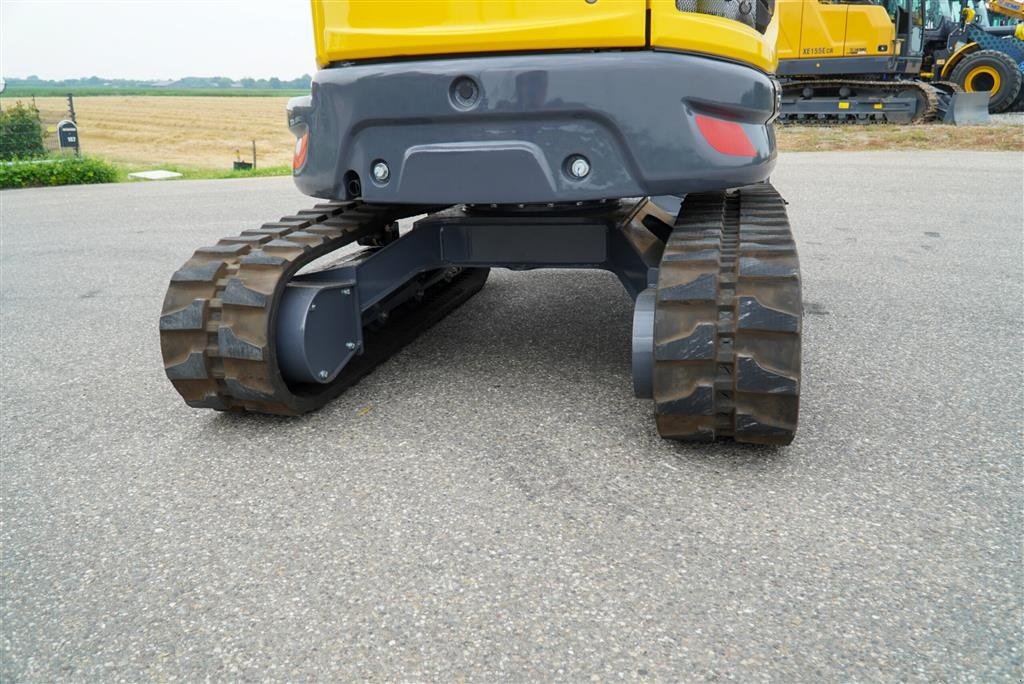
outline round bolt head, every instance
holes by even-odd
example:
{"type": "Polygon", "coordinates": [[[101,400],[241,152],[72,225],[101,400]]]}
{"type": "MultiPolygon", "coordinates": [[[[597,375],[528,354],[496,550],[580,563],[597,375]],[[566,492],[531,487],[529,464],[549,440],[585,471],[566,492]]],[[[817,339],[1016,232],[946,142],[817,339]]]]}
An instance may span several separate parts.
{"type": "Polygon", "coordinates": [[[328,378],[329,374],[327,370],[322,370],[318,373],[318,377],[322,380],[326,380],[328,378]]]}
{"type": "Polygon", "coordinates": [[[345,344],[346,348],[350,350],[354,350],[356,348],[356,344],[355,343],[350,341],[345,344]]]}
{"type": "Polygon", "coordinates": [[[375,181],[379,183],[386,183],[390,177],[390,171],[388,165],[383,161],[376,161],[372,167],[372,175],[375,181]]]}
{"type": "Polygon", "coordinates": [[[590,163],[583,157],[577,157],[570,163],[570,172],[572,176],[578,179],[581,179],[587,176],[590,172],[590,163]]]}

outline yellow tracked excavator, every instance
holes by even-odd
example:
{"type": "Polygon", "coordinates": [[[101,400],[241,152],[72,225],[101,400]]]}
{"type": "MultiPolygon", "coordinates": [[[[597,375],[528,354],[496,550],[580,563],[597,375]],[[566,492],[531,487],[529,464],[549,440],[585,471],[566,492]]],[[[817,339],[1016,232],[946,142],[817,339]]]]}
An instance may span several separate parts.
{"type": "MultiPolygon", "coordinates": [[[[299,190],[319,200],[309,208],[201,247],[172,275],[159,323],[164,367],[170,382],[190,407],[291,415],[317,410],[483,288],[490,269],[593,268],[614,272],[634,302],[630,356],[634,393],[652,400],[657,430],[668,439],[787,444],[795,434],[799,401],[802,315],[799,265],[782,198],[767,181],[777,159],[773,122],[779,112],[779,88],[774,76],[778,22],[772,0],[312,0],[313,34],[319,68],[309,94],[288,103],[288,126],[297,138],[292,172],[299,190]]],[[[463,325],[482,325],[489,312],[479,309],[463,325]]],[[[551,306],[565,305],[553,290],[551,306]]]]}

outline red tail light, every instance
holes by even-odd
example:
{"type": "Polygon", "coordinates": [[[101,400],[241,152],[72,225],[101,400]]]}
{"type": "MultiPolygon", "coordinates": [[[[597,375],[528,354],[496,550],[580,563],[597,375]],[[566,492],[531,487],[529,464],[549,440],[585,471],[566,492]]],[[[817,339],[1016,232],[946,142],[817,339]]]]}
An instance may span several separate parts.
{"type": "Polygon", "coordinates": [[[714,150],[725,155],[755,158],[757,153],[741,124],[698,114],[695,117],[698,128],[705,139],[714,150]]]}
{"type": "Polygon", "coordinates": [[[306,131],[296,142],[293,158],[293,170],[299,170],[305,162],[307,156],[308,146],[308,139],[309,135],[306,131]]]}

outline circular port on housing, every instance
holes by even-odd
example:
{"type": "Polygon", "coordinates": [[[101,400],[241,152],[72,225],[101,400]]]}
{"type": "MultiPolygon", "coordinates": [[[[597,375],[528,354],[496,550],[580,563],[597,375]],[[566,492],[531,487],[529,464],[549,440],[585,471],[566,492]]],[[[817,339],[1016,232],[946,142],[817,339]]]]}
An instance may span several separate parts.
{"type": "Polygon", "coordinates": [[[591,167],[589,162],[583,155],[571,155],[565,161],[564,167],[567,175],[576,180],[581,180],[590,174],[591,167]]]}
{"type": "Polygon", "coordinates": [[[357,199],[362,196],[360,177],[355,171],[350,169],[346,173],[343,178],[343,184],[345,191],[347,200],[357,199]]]}
{"type": "Polygon", "coordinates": [[[479,101],[480,97],[480,88],[474,79],[467,76],[460,76],[453,81],[450,87],[450,99],[452,103],[456,108],[465,110],[475,107],[479,101]]]}

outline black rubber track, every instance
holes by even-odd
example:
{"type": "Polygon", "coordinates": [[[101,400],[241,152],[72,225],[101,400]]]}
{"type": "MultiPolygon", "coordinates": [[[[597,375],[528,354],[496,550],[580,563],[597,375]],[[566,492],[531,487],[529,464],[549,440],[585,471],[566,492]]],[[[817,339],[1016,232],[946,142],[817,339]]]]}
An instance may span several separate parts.
{"type": "Polygon", "coordinates": [[[188,405],[199,408],[291,415],[313,411],[334,398],[481,289],[487,280],[488,269],[457,269],[421,275],[421,295],[391,310],[387,323],[364,330],[364,352],[347,365],[331,383],[290,386],[283,380],[276,362],[275,330],[278,306],[288,281],[302,268],[320,257],[357,242],[374,242],[396,219],[422,213],[422,208],[412,207],[403,212],[351,202],[323,204],[201,249],[172,276],[160,321],[161,344],[166,374],[188,405]]]}
{"type": "Polygon", "coordinates": [[[801,288],[798,259],[785,210],[785,202],[770,184],[760,184],[720,193],[693,194],[685,199],[661,261],[655,309],[653,386],[658,430],[663,437],[691,441],[712,441],[723,437],[749,443],[790,444],[796,432],[799,405],[802,315],[801,288]]]}
{"type": "MultiPolygon", "coordinates": [[[[877,81],[835,78],[837,79],[799,79],[788,81],[783,84],[783,94],[785,98],[799,97],[803,89],[807,86],[830,92],[844,86],[849,87],[856,92],[849,100],[854,101],[859,97],[869,97],[882,98],[889,96],[904,96],[911,93],[917,97],[920,107],[911,121],[898,123],[920,124],[933,120],[937,116],[939,109],[939,100],[935,88],[928,84],[917,81],[906,80],[900,81],[877,81]]],[[[825,115],[798,114],[787,112],[784,105],[778,121],[783,124],[816,125],[833,125],[841,123],[869,124],[890,122],[888,115],[884,109],[868,114],[848,114],[838,109],[833,113],[825,115]]],[[[822,99],[830,100],[838,98],[827,94],[822,99]]]]}

